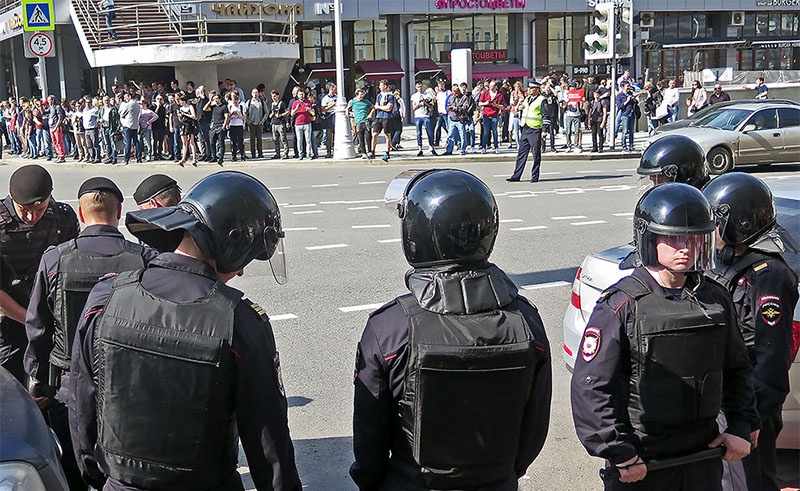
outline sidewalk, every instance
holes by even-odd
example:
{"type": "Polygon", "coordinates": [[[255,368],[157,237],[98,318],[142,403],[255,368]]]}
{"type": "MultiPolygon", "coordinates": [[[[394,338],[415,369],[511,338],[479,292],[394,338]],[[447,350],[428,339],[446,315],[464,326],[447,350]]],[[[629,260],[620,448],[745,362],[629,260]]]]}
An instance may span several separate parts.
{"type": "MultiPolygon", "coordinates": [[[[440,146],[436,149],[440,156],[431,156],[427,141],[427,135],[423,135],[424,157],[417,157],[416,132],[414,125],[404,125],[401,137],[400,150],[391,152],[389,162],[422,160],[445,163],[514,162],[517,156],[517,147],[509,148],[509,143],[500,143],[498,154],[494,153],[494,148],[488,149],[486,154],[481,154],[478,146],[475,153],[444,156],[444,135],[440,146]]],[[[616,151],[606,148],[603,153],[591,153],[591,133],[584,130],[583,143],[584,151],[579,153],[569,152],[564,147],[566,140],[563,132],[557,134],[555,141],[557,153],[548,151],[542,154],[542,161],[584,161],[640,158],[641,150],[630,152],[622,152],[618,143],[616,151]]],[[[230,162],[230,142],[226,141],[225,167],[248,166],[254,164],[279,164],[290,165],[294,163],[301,164],[299,160],[291,158],[287,160],[282,159],[270,160],[274,153],[274,147],[271,135],[266,134],[263,139],[264,159],[248,159],[243,162],[230,162]]],[[[56,164],[54,159],[48,162],[43,156],[36,159],[25,159],[9,153],[5,148],[0,163],[37,163],[44,166],[54,165],[63,166],[106,166],[102,164],[80,163],[68,157],[65,163],[56,164]]],[[[385,149],[385,140],[382,135],[379,139],[375,159],[365,160],[359,157],[343,161],[337,161],[321,157],[312,161],[303,159],[302,164],[344,162],[352,164],[379,165],[386,163],[379,158],[385,149]]],[[[634,147],[640,150],[647,136],[647,131],[634,133],[634,147]]],[[[170,161],[162,160],[129,165],[144,165],[167,166],[177,165],[170,161]]],[[[245,153],[249,156],[249,138],[245,136],[245,153]]],[[[216,166],[216,163],[199,162],[198,166],[216,166]]],[[[118,163],[116,167],[124,167],[118,163]]]]}

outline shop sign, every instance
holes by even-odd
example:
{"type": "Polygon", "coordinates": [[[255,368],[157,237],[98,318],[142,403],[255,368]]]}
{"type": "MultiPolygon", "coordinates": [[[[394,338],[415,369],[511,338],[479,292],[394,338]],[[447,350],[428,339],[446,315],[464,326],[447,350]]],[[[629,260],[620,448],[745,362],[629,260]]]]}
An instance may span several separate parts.
{"type": "Polygon", "coordinates": [[[0,40],[4,40],[18,35],[22,32],[24,25],[20,7],[0,15],[0,40]]]}
{"type": "Polygon", "coordinates": [[[327,3],[314,3],[314,11],[315,15],[330,15],[331,13],[335,13],[335,3],[331,2],[327,3]]]}
{"type": "MultiPolygon", "coordinates": [[[[508,60],[508,54],[506,50],[472,50],[472,61],[480,63],[481,62],[506,61],[508,60]]],[[[451,51],[442,51],[440,54],[440,59],[450,61],[451,57],[451,51]]]]}
{"type": "Polygon", "coordinates": [[[448,9],[491,11],[510,9],[524,9],[526,5],[526,0],[435,0],[435,8],[441,10],[448,9]]]}
{"type": "Polygon", "coordinates": [[[212,3],[210,9],[220,16],[252,16],[257,17],[261,15],[275,16],[276,15],[289,15],[293,10],[296,15],[303,15],[303,3],[288,4],[268,3],[261,4],[251,3],[212,3]]]}
{"type": "Polygon", "coordinates": [[[590,69],[589,65],[577,65],[573,66],[573,76],[584,75],[589,75],[590,73],[590,69]]]}

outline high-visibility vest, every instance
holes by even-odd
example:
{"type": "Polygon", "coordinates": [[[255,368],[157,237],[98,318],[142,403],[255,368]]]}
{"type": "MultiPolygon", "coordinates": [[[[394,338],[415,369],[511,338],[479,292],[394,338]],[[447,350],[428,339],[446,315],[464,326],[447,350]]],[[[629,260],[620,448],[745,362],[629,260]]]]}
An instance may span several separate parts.
{"type": "Polygon", "coordinates": [[[541,94],[533,98],[532,96],[528,96],[526,100],[525,107],[522,120],[524,125],[534,129],[540,129],[543,125],[542,103],[546,100],[541,94]]]}

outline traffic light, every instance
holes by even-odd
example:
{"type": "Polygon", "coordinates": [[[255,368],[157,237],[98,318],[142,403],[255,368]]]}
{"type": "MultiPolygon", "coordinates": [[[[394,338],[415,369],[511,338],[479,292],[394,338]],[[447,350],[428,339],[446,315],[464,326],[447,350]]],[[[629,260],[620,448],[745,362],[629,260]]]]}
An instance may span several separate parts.
{"type": "Polygon", "coordinates": [[[41,69],[41,65],[37,62],[32,64],[33,72],[33,78],[39,90],[43,89],[42,88],[42,81],[40,69],[41,69]]]}
{"type": "Polygon", "coordinates": [[[633,6],[631,1],[624,1],[621,5],[616,19],[617,23],[616,35],[615,52],[617,58],[628,58],[633,56],[633,6]]]}
{"type": "Polygon", "coordinates": [[[589,33],[584,38],[583,46],[585,59],[589,60],[610,59],[614,57],[614,41],[613,43],[615,28],[615,5],[613,1],[608,3],[597,3],[592,14],[592,25],[589,33]]]}

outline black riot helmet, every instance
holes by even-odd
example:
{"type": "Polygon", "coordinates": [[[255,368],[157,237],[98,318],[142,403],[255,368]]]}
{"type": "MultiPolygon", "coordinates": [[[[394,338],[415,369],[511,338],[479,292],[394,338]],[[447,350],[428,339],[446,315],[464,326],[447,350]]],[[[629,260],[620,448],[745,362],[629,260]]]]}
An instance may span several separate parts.
{"type": "Polygon", "coordinates": [[[677,182],[691,185],[699,189],[709,181],[709,171],[702,148],[689,137],[678,135],[667,135],[655,141],[644,151],[637,169],[637,174],[648,180],[642,183],[650,182],[647,188],[666,182],[677,182]]]}
{"type": "Polygon", "coordinates": [[[643,265],[657,267],[659,263],[657,248],[660,241],[672,244],[681,244],[679,248],[687,248],[690,252],[689,263],[682,272],[701,271],[714,268],[715,248],[715,223],[711,205],[699,190],[686,184],[678,183],[667,183],[653,188],[646,192],[638,202],[634,215],[634,230],[636,249],[643,265]]]}
{"type": "Polygon", "coordinates": [[[454,169],[436,169],[428,171],[411,171],[400,174],[389,186],[386,196],[387,206],[394,207],[402,221],[402,245],[407,261],[412,267],[419,268],[458,263],[462,264],[486,261],[491,254],[499,228],[498,209],[493,194],[481,180],[467,172],[454,169]]]}
{"type": "Polygon", "coordinates": [[[265,185],[253,177],[240,172],[224,171],[206,177],[193,186],[176,206],[131,212],[126,215],[126,225],[133,235],[161,251],[173,251],[182,240],[184,231],[189,233],[206,257],[215,261],[217,272],[230,273],[240,270],[253,260],[269,260],[276,280],[280,283],[285,282],[286,274],[282,240],[284,236],[277,202],[265,185]]]}
{"type": "Polygon", "coordinates": [[[772,193],[764,181],[757,177],[739,172],[735,172],[720,176],[708,183],[703,189],[703,193],[712,205],[717,218],[720,236],[727,245],[749,245],[770,229],[776,224],[776,212],[774,207],[772,193]]]}

